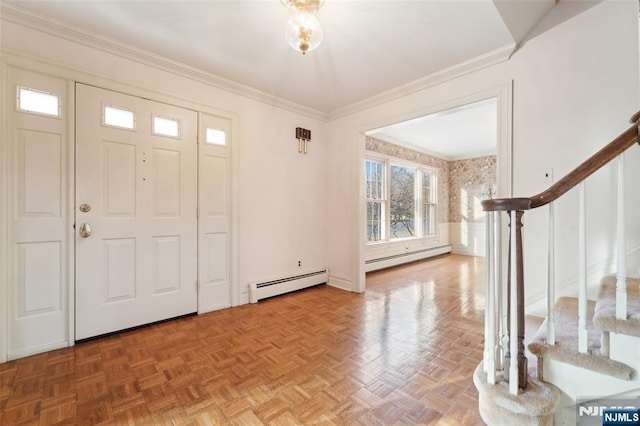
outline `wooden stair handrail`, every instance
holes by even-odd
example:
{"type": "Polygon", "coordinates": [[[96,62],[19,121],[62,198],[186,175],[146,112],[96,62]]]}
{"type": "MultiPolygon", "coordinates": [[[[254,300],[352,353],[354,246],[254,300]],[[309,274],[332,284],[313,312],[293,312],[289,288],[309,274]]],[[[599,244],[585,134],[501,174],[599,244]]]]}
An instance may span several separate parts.
{"type": "Polygon", "coordinates": [[[640,110],[631,117],[630,122],[634,124],[607,145],[546,190],[534,196],[526,198],[507,198],[482,200],[483,211],[521,211],[528,210],[543,206],[555,200],[576,186],[588,177],[639,141],[638,139],[640,126],[640,110]]]}

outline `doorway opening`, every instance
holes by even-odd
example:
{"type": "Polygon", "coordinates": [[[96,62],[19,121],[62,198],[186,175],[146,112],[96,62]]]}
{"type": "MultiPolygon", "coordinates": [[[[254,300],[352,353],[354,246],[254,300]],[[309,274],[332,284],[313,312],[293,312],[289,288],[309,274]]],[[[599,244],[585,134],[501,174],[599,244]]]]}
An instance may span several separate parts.
{"type": "Polygon", "coordinates": [[[356,291],[365,291],[365,273],[447,253],[477,256],[485,256],[485,221],[481,203],[483,199],[507,196],[511,195],[511,83],[502,87],[430,108],[419,114],[363,131],[358,145],[359,195],[358,236],[360,242],[357,255],[358,275],[356,291]]]}

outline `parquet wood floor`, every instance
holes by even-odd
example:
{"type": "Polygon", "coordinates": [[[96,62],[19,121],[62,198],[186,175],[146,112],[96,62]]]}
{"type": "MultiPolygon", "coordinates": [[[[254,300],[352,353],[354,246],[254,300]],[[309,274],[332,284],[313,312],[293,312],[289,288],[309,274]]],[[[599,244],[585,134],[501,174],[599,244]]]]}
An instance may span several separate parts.
{"type": "Polygon", "coordinates": [[[0,421],[1,425],[30,424],[216,425],[221,424],[250,425],[396,425],[422,424],[437,425],[482,425],[477,408],[477,396],[471,373],[482,358],[483,320],[483,259],[451,255],[369,274],[364,295],[322,286],[240,307],[175,320],[87,342],[68,348],[0,364],[0,421]]]}

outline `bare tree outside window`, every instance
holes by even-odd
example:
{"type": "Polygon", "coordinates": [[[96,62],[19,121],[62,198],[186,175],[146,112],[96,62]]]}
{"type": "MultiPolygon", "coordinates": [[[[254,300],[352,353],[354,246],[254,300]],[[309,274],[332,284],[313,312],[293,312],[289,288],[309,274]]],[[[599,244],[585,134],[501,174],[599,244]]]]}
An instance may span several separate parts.
{"type": "Polygon", "coordinates": [[[414,185],[416,170],[413,168],[400,166],[391,164],[389,170],[389,190],[390,212],[390,232],[393,238],[397,238],[410,237],[415,236],[415,183],[414,185]]]}

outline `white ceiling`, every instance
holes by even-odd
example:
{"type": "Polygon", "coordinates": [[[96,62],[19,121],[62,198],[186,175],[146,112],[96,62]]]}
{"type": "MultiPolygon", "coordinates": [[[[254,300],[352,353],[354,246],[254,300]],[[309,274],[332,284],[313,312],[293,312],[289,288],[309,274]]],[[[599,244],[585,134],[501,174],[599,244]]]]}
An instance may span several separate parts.
{"type": "MultiPolygon", "coordinates": [[[[327,0],[317,16],[324,29],[324,39],[318,48],[304,56],[290,48],[284,39],[284,28],[290,11],[278,0],[0,0],[1,11],[6,19],[7,12],[35,19],[36,25],[43,24],[121,48],[126,46],[153,54],[216,78],[241,92],[257,91],[289,107],[320,118],[336,117],[387,94],[391,97],[447,70],[493,57],[498,52],[505,59],[555,5],[555,0],[327,0]]],[[[389,130],[389,135],[408,143],[424,144],[427,138],[421,134],[430,119],[416,127],[406,126],[389,130]]],[[[456,157],[457,152],[441,151],[445,156],[456,157]]],[[[456,140],[470,140],[462,134],[456,140]]],[[[429,132],[438,132],[434,124],[429,132]]],[[[455,145],[446,141],[447,148],[455,145]]],[[[428,147],[435,152],[439,147],[428,147]]]]}
{"type": "Polygon", "coordinates": [[[484,100],[453,108],[372,131],[366,134],[373,137],[402,145],[409,144],[435,155],[451,160],[496,154],[497,144],[497,97],[484,100]]]}

